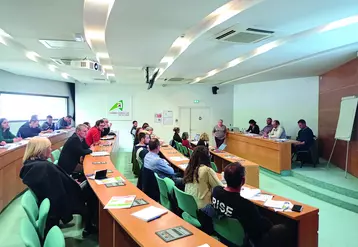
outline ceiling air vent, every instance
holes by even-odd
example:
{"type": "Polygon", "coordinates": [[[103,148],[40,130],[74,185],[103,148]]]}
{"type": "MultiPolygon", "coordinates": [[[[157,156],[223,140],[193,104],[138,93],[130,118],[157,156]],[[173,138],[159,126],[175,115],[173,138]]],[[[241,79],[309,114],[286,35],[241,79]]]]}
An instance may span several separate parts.
{"type": "Polygon", "coordinates": [[[186,80],[183,78],[176,77],[172,78],[168,78],[164,79],[165,81],[174,82],[180,82],[186,80]]]}
{"type": "Polygon", "coordinates": [[[88,49],[88,46],[86,42],[79,42],[71,40],[39,40],[39,42],[49,49],[70,49],[81,50],[88,49]]]}
{"type": "Polygon", "coordinates": [[[272,31],[253,28],[247,28],[242,26],[238,24],[237,24],[233,26],[216,35],[215,39],[222,41],[230,42],[235,43],[242,43],[246,44],[259,42],[272,36],[275,33],[272,31]]]}

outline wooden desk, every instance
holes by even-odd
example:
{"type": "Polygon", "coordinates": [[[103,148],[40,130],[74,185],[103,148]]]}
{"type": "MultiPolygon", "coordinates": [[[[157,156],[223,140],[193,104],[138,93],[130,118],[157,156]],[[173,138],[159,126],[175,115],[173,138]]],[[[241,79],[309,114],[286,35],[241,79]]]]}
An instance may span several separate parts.
{"type": "Polygon", "coordinates": [[[276,142],[276,141],[259,137],[248,136],[240,133],[229,132],[226,139],[226,145],[227,143],[226,151],[233,154],[249,160],[256,163],[265,168],[279,174],[284,174],[291,170],[291,147],[292,141],[284,142],[276,142]]]}
{"type": "MultiPolygon", "coordinates": [[[[259,186],[259,166],[251,161],[245,160],[237,156],[233,157],[227,157],[232,155],[226,152],[220,153],[216,153],[211,151],[212,155],[214,155],[214,161],[217,166],[219,174],[223,171],[225,166],[230,163],[238,161],[245,167],[246,171],[246,183],[250,185],[254,186],[258,188],[259,186]]],[[[165,147],[161,147],[160,151],[161,153],[169,163],[183,171],[185,170],[179,165],[184,164],[188,164],[189,161],[174,161],[169,158],[172,157],[178,156],[185,157],[181,153],[169,145],[169,146],[165,147]]]]}
{"type": "MultiPolygon", "coordinates": [[[[0,212],[19,194],[25,190],[26,186],[22,182],[21,178],[19,177],[20,171],[23,165],[22,159],[24,154],[27,142],[28,141],[24,140],[23,144],[9,150],[5,149],[0,149],[0,212]]],[[[62,133],[49,137],[50,142],[51,141],[53,150],[61,147],[66,141],[74,132],[74,130],[69,130],[69,131],[62,133]]]]}
{"type": "MultiPolygon", "coordinates": [[[[108,188],[103,185],[96,184],[94,180],[90,180],[89,183],[99,200],[99,246],[103,247],[122,246],[126,247],[131,246],[179,246],[192,247],[202,245],[206,243],[210,246],[225,246],[218,241],[186,222],[171,212],[169,212],[158,219],[148,223],[141,220],[131,215],[133,213],[151,205],[152,206],[163,208],[160,204],[154,201],[145,194],[134,185],[127,181],[125,186],[108,188]],[[139,198],[145,199],[150,204],[127,209],[113,209],[107,210],[103,209],[112,196],[123,196],[126,195],[135,195],[139,198]],[[193,235],[172,242],[166,243],[155,234],[155,232],[176,226],[183,226],[194,234],[193,235]]],[[[114,171],[108,176],[121,176],[125,179],[123,175],[115,169],[110,156],[100,157],[94,157],[87,155],[84,161],[84,171],[86,175],[100,169],[110,169],[114,171]],[[108,164],[94,165],[91,163],[95,161],[104,161],[108,164]]],[[[107,147],[95,147],[94,150],[102,149],[100,150],[111,152],[116,150],[118,144],[114,141],[113,146],[107,147]]]]}
{"type": "MultiPolygon", "coordinates": [[[[289,201],[293,204],[303,205],[303,211],[299,213],[295,212],[275,212],[272,208],[268,208],[264,206],[264,202],[260,201],[250,200],[256,205],[257,205],[261,214],[269,219],[275,224],[285,224],[287,227],[292,237],[292,243],[288,246],[297,247],[318,247],[318,227],[319,219],[318,217],[319,209],[301,203],[293,200],[289,199],[261,190],[262,193],[267,194],[274,195],[273,200],[289,201]]],[[[174,161],[170,160],[170,157],[177,156],[184,156],[176,150],[170,146],[166,147],[161,147],[161,154],[167,159],[169,163],[181,170],[185,170],[179,164],[187,164],[189,161],[174,161]]],[[[246,179],[246,187],[254,188],[258,188],[258,186],[253,186],[249,183],[247,183],[249,179],[246,179]]],[[[217,173],[218,178],[221,180],[223,179],[221,173],[217,173]]],[[[217,157],[225,155],[224,153],[214,153],[219,155],[217,157]]],[[[244,164],[249,161],[243,161],[244,164]]]]}

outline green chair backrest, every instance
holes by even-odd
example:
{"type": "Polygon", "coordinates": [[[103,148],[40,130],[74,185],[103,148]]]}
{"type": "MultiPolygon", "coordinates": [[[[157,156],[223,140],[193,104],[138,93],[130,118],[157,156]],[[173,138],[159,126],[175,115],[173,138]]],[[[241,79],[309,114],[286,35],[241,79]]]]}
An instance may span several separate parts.
{"type": "Polygon", "coordinates": [[[47,235],[44,243],[44,247],[65,247],[65,241],[63,233],[61,231],[58,226],[53,226],[50,230],[47,235]]]}
{"type": "Polygon", "coordinates": [[[53,151],[52,152],[52,156],[54,161],[58,160],[60,156],[61,152],[61,151],[57,149],[53,151]]]}
{"type": "Polygon", "coordinates": [[[160,201],[163,206],[170,210],[171,210],[171,205],[168,194],[169,192],[166,184],[164,180],[165,179],[160,178],[157,174],[158,173],[154,173],[158,184],[160,195],[160,201]]]}
{"type": "Polygon", "coordinates": [[[218,169],[215,163],[213,162],[211,162],[212,169],[216,172],[218,172],[218,169]]]}
{"type": "Polygon", "coordinates": [[[38,205],[38,201],[39,201],[35,193],[30,189],[27,190],[31,193],[31,194],[35,200],[38,205]]]}
{"type": "Polygon", "coordinates": [[[169,178],[165,177],[164,180],[164,181],[166,184],[168,192],[171,196],[174,196],[174,190],[175,184],[173,180],[169,178]]]}
{"type": "Polygon", "coordinates": [[[173,140],[175,144],[175,148],[179,151],[179,143],[175,140],[173,140]]]}
{"type": "Polygon", "coordinates": [[[182,145],[182,153],[186,156],[188,156],[188,148],[182,145]]]}
{"type": "Polygon", "coordinates": [[[36,222],[38,218],[39,212],[38,206],[36,200],[30,191],[26,191],[22,197],[21,202],[21,204],[25,211],[27,215],[29,220],[33,225],[34,228],[38,227],[37,226],[36,222]]]}
{"type": "Polygon", "coordinates": [[[226,217],[219,219],[214,219],[213,222],[214,229],[218,234],[236,245],[241,246],[243,245],[245,238],[245,233],[243,228],[240,222],[236,219],[226,217]]]}
{"type": "Polygon", "coordinates": [[[28,218],[24,218],[23,220],[22,218],[20,229],[20,235],[26,247],[41,247],[40,241],[38,237],[37,233],[34,227],[28,218]]]}
{"type": "Polygon", "coordinates": [[[174,190],[175,194],[178,204],[179,208],[183,210],[183,211],[187,213],[191,216],[195,218],[197,218],[197,211],[198,209],[197,204],[194,198],[190,195],[182,191],[175,186],[174,185],[174,190]]]}
{"type": "Polygon", "coordinates": [[[184,154],[184,148],[182,144],[180,143],[178,143],[179,148],[179,152],[183,154],[184,154]]]}
{"type": "Polygon", "coordinates": [[[55,165],[58,165],[58,160],[56,160],[52,163],[55,165]]]}
{"type": "Polygon", "coordinates": [[[193,150],[192,149],[188,149],[189,153],[189,157],[191,157],[193,153],[193,150]]]}
{"type": "Polygon", "coordinates": [[[50,200],[47,198],[46,198],[41,202],[39,210],[38,218],[36,222],[37,228],[38,233],[40,237],[40,239],[44,239],[44,236],[48,215],[50,208],[50,200]]]}
{"type": "Polygon", "coordinates": [[[47,161],[51,162],[52,163],[53,163],[52,158],[48,158],[47,161]]]}
{"type": "Polygon", "coordinates": [[[62,145],[60,148],[60,151],[62,151],[63,147],[62,145]]]}

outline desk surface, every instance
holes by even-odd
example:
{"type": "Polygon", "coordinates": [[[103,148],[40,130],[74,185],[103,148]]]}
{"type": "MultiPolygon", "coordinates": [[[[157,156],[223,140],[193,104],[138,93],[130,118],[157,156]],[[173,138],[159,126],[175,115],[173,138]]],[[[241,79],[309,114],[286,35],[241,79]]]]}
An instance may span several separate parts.
{"type": "MultiPolygon", "coordinates": [[[[112,196],[136,195],[137,198],[142,198],[149,202],[149,205],[140,206],[127,209],[109,209],[108,211],[116,221],[138,245],[143,246],[199,246],[206,243],[210,246],[224,246],[223,244],[186,222],[170,211],[159,219],[153,221],[148,223],[141,220],[131,215],[133,213],[149,206],[164,207],[150,198],[134,185],[127,181],[125,186],[108,188],[104,185],[98,185],[92,180],[88,180],[91,186],[102,205],[106,205],[112,196]],[[166,243],[155,234],[155,232],[177,226],[183,226],[194,234],[193,235],[172,242],[166,243]]],[[[112,169],[114,173],[110,173],[109,176],[121,176],[126,179],[121,173],[117,171],[111,161],[110,156],[100,157],[94,157],[87,155],[84,161],[84,171],[86,175],[92,173],[96,170],[103,169],[112,169]],[[108,164],[94,165],[91,163],[97,161],[106,161],[108,164]]],[[[94,147],[94,152],[99,150],[111,152],[114,144],[112,146],[106,147],[94,147]]]]}

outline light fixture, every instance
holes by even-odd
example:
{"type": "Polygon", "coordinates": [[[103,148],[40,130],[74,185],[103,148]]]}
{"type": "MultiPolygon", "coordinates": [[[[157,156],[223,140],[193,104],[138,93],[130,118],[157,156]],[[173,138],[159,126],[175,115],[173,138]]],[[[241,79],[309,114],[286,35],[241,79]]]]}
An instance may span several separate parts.
{"type": "Polygon", "coordinates": [[[51,64],[49,65],[48,66],[49,70],[51,70],[52,72],[56,72],[55,71],[57,68],[58,67],[52,64],[51,64]]]}
{"type": "Polygon", "coordinates": [[[236,58],[238,59],[235,59],[229,62],[227,66],[229,68],[233,67],[237,65],[243,61],[244,60],[240,58],[236,58]]]}
{"type": "Polygon", "coordinates": [[[8,38],[11,38],[11,36],[2,29],[0,27],[0,36],[8,38]]]}
{"type": "Polygon", "coordinates": [[[89,3],[101,5],[113,5],[113,4],[115,0],[85,0],[87,4],[88,3],[89,3]]]}
{"type": "Polygon", "coordinates": [[[27,52],[26,55],[27,58],[35,62],[37,62],[39,57],[41,56],[36,53],[37,52],[29,51],[31,52],[27,52]]]}
{"type": "Polygon", "coordinates": [[[114,77],[116,75],[113,73],[107,73],[107,78],[110,77],[114,77]]]}
{"type": "Polygon", "coordinates": [[[173,42],[172,47],[179,48],[181,48],[181,50],[185,50],[190,44],[190,41],[187,39],[183,37],[179,37],[173,42]]]}
{"type": "Polygon", "coordinates": [[[82,34],[78,33],[75,33],[74,36],[75,41],[78,42],[85,42],[85,39],[82,34]]]}
{"type": "Polygon", "coordinates": [[[215,69],[213,70],[209,72],[208,72],[207,76],[209,77],[214,75],[218,73],[219,71],[215,69]]]}
{"type": "Polygon", "coordinates": [[[5,40],[1,35],[0,37],[0,43],[5,44],[3,45],[7,45],[6,41],[5,40]]]}
{"type": "Polygon", "coordinates": [[[85,34],[87,40],[97,40],[104,41],[105,39],[105,32],[103,31],[86,31],[85,34]]]}
{"type": "Polygon", "coordinates": [[[324,32],[332,30],[343,27],[353,24],[358,22],[358,15],[354,15],[356,16],[353,16],[336,21],[330,23],[326,25],[319,30],[319,32],[324,32]]]}
{"type": "Polygon", "coordinates": [[[61,73],[61,76],[66,79],[70,78],[68,77],[70,76],[66,73],[61,73]]]}
{"type": "Polygon", "coordinates": [[[168,66],[169,66],[174,62],[174,58],[172,57],[163,57],[161,61],[160,60],[161,65],[162,63],[166,63],[167,65],[168,66]]]}
{"type": "Polygon", "coordinates": [[[102,68],[106,70],[113,70],[113,67],[110,65],[102,65],[102,68]]]}

